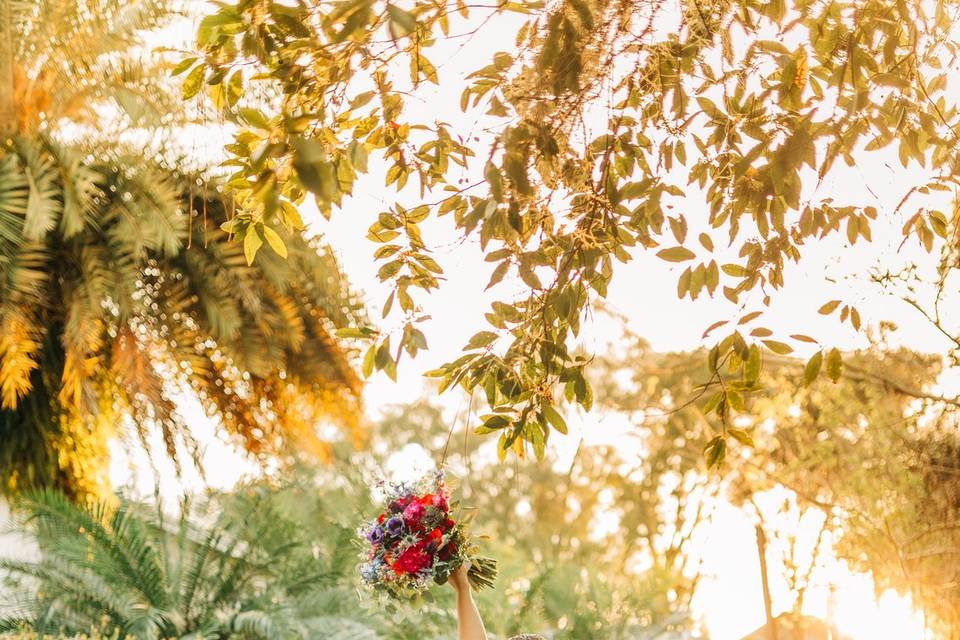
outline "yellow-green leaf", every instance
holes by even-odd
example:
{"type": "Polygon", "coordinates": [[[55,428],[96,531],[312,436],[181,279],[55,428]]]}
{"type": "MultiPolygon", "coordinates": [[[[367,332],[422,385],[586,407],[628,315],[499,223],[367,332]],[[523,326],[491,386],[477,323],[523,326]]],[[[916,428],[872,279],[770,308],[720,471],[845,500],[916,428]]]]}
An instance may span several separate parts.
{"type": "Polygon", "coordinates": [[[808,386],[814,382],[818,376],[823,362],[823,352],[818,350],[808,361],[804,369],[803,380],[805,386],[808,386]]]}
{"type": "Polygon", "coordinates": [[[288,254],[285,244],[280,236],[272,229],[270,227],[264,226],[263,231],[264,237],[273,251],[283,258],[287,258],[288,254]]]}
{"type": "Polygon", "coordinates": [[[545,404],[542,408],[544,416],[551,426],[557,431],[563,434],[567,434],[569,432],[565,421],[561,415],[553,406],[545,404]]]}
{"type": "Polygon", "coordinates": [[[826,371],[830,379],[834,382],[839,381],[842,373],[842,357],[838,349],[834,348],[826,355],[826,371]]]}
{"type": "Polygon", "coordinates": [[[244,246],[244,254],[248,265],[252,265],[256,255],[263,242],[260,236],[253,227],[250,227],[245,235],[243,244],[244,246]]]}
{"type": "Polygon", "coordinates": [[[694,258],[695,254],[687,248],[680,246],[660,250],[656,255],[662,259],[671,262],[683,262],[694,258]]]}
{"type": "Polygon", "coordinates": [[[775,353],[782,355],[787,355],[793,351],[792,347],[782,342],[771,340],[762,340],[763,344],[769,349],[775,353]]]}

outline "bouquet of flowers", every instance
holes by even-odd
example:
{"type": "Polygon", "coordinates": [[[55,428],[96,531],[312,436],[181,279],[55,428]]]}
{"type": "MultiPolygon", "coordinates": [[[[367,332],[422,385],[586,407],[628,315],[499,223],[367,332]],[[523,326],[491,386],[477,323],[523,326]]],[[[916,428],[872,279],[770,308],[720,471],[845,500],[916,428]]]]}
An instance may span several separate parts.
{"type": "Polygon", "coordinates": [[[468,536],[465,519],[453,519],[450,498],[444,484],[442,471],[434,476],[423,478],[416,482],[384,485],[386,508],[373,519],[359,528],[363,548],[360,572],[363,583],[374,592],[400,600],[414,600],[435,583],[444,585],[452,571],[464,564],[468,566],[468,578],[475,588],[491,587],[497,571],[495,560],[473,556],[474,549],[468,536]]]}

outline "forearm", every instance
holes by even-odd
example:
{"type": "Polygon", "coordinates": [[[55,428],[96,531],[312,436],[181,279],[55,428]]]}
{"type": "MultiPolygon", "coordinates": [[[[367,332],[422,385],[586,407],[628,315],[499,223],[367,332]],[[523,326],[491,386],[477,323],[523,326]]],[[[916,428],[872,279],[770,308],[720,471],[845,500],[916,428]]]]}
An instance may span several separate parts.
{"type": "Polygon", "coordinates": [[[458,589],[456,593],[458,624],[458,640],[487,640],[485,628],[471,593],[470,587],[465,585],[465,588],[458,589]]]}

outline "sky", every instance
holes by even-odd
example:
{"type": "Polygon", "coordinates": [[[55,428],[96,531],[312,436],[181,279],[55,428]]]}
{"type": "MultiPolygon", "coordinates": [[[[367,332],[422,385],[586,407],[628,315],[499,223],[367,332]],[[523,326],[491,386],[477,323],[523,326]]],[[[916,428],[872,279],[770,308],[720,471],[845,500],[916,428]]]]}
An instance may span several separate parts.
{"type": "MultiPolygon", "coordinates": [[[[802,264],[788,267],[785,288],[774,294],[764,324],[786,333],[804,333],[846,350],[866,346],[865,337],[816,312],[823,303],[834,298],[856,303],[867,326],[891,320],[899,327],[892,340],[921,351],[944,352],[946,339],[928,328],[912,307],[871,287],[862,275],[874,266],[892,267],[917,257],[918,248],[909,243],[900,248],[902,218],[876,224],[873,244],[848,247],[845,239],[830,239],[808,252],[802,264]]],[[[368,381],[364,396],[368,413],[373,419],[388,407],[433,393],[421,374],[455,357],[472,334],[486,328],[483,317],[492,299],[507,299],[521,287],[509,281],[488,294],[481,294],[492,270],[474,241],[461,241],[446,219],[424,223],[424,238],[446,275],[440,290],[419,300],[432,319],[424,328],[431,350],[401,364],[397,383],[379,374],[368,381]]],[[[714,640],[736,640],[762,624],[763,616],[753,518],[724,500],[718,502],[712,525],[698,534],[696,550],[703,555],[705,575],[694,608],[714,640]]],[[[618,267],[608,298],[609,306],[627,318],[630,330],[647,339],[656,350],[685,350],[703,346],[703,330],[716,319],[733,318],[759,307],[755,298],[740,310],[722,297],[679,301],[675,292],[680,269],[646,252],[635,252],[633,262],[618,267]]],[[[829,559],[815,572],[805,611],[826,619],[830,608],[839,629],[857,640],[880,638],[922,639],[922,624],[906,600],[892,593],[875,595],[870,580],[829,559]]],[[[320,234],[333,245],[346,275],[366,300],[375,319],[390,289],[377,280],[372,244],[364,238],[368,227],[393,200],[393,194],[383,187],[383,171],[376,169],[356,183],[354,196],[326,222],[309,203],[302,209],[311,233],[320,234]]],[[[165,459],[154,460],[164,493],[232,486],[240,477],[258,470],[221,439],[194,399],[183,398],[181,409],[206,447],[204,481],[190,468],[177,479],[165,459]]],[[[866,162],[835,172],[821,188],[847,201],[874,203],[881,212],[890,212],[921,171],[916,165],[904,171],[895,158],[875,155],[866,162]]],[[[498,17],[475,35],[442,41],[429,53],[443,82],[459,85],[497,49],[509,49],[519,21],[516,17],[498,17]]],[[[568,459],[580,437],[591,443],[612,443],[627,448],[638,425],[607,415],[577,413],[570,436],[550,440],[558,459],[568,459]]],[[[460,114],[459,91],[421,85],[408,104],[422,120],[440,119],[481,135],[486,122],[475,114],[460,114]]],[[[149,495],[158,476],[134,447],[117,446],[111,469],[113,483],[135,487],[149,495]]],[[[206,162],[220,158],[224,131],[203,130],[191,137],[191,152],[206,162]]],[[[602,348],[620,335],[621,327],[600,319],[588,327],[584,347],[602,348]]],[[[397,455],[396,470],[428,466],[432,463],[414,443],[397,455]]],[[[704,211],[701,195],[691,189],[687,216],[694,236],[704,211]]],[[[156,42],[187,41],[194,27],[187,19],[163,33],[156,42]]],[[[818,523],[807,520],[794,524],[803,544],[811,545],[818,523]]],[[[941,381],[945,392],[960,390],[960,373],[948,370],[941,381]]],[[[775,609],[787,602],[784,581],[773,575],[775,609]]],[[[450,419],[457,415],[458,403],[454,396],[439,396],[450,419]]],[[[771,506],[783,500],[782,492],[757,497],[771,506]]],[[[401,193],[403,204],[416,204],[417,193],[401,193]]]]}

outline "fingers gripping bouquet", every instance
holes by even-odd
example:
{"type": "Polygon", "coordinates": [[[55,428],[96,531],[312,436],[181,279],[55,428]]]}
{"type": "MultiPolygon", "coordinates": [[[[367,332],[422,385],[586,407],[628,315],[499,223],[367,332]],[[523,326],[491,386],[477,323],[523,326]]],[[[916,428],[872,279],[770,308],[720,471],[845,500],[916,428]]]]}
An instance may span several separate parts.
{"type": "Polygon", "coordinates": [[[456,519],[452,517],[449,495],[444,484],[442,472],[415,482],[384,485],[386,508],[372,520],[359,528],[364,547],[360,575],[365,585],[375,592],[400,600],[414,600],[434,584],[444,584],[453,570],[462,565],[468,565],[468,577],[474,589],[492,586],[497,570],[495,560],[473,556],[474,549],[467,532],[467,518],[456,519]]]}

